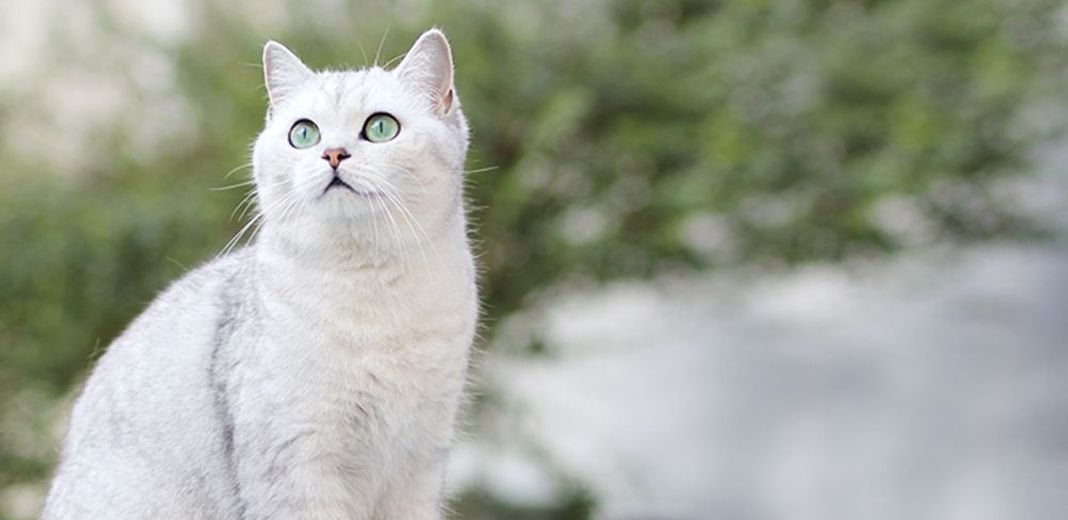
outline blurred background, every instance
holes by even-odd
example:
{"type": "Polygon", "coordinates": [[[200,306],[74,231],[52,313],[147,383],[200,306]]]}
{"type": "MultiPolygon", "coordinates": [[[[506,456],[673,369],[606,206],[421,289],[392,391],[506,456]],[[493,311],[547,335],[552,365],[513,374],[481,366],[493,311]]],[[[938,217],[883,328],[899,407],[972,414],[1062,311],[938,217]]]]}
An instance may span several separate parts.
{"type": "Polygon", "coordinates": [[[316,68],[357,67],[392,60],[427,26],[443,27],[453,43],[458,90],[473,128],[468,181],[486,312],[471,404],[449,474],[452,517],[467,519],[1054,519],[1068,512],[1068,142],[1068,9],[1058,0],[661,0],[400,1],[0,0],[0,520],[34,519],[43,498],[72,400],[95,357],[171,281],[218,252],[245,221],[232,213],[245,193],[224,187],[248,178],[249,145],[261,127],[266,100],[258,57],[267,38],[281,40],[316,68]]]}

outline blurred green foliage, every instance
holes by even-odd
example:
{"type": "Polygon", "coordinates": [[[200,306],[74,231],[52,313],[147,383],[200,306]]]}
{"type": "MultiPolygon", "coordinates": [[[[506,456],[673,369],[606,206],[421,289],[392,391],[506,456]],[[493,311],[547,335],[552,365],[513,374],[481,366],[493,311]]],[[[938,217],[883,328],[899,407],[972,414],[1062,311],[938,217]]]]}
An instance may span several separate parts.
{"type": "MultiPolygon", "coordinates": [[[[46,171],[30,152],[9,143],[0,148],[0,235],[5,238],[0,287],[0,413],[26,389],[56,397],[68,392],[102,349],[172,279],[217,252],[241,224],[229,216],[244,193],[209,189],[244,179],[247,169],[224,180],[225,172],[247,160],[248,144],[260,128],[266,103],[257,59],[266,38],[282,40],[314,67],[361,66],[373,56],[389,22],[381,62],[401,52],[425,26],[443,26],[454,46],[459,94],[474,131],[468,185],[481,257],[489,333],[497,320],[553,286],[742,263],[830,260],[893,250],[907,242],[886,228],[877,209],[888,200],[905,200],[929,222],[937,241],[1024,232],[1028,226],[997,198],[992,181],[1027,172],[1027,155],[1058,125],[1036,124],[1064,86],[1065,35],[1054,30],[1059,2],[1039,0],[700,1],[696,0],[496,3],[463,0],[431,2],[413,14],[359,3],[328,14],[283,6],[286,24],[267,31],[225,4],[194,3],[191,38],[167,44],[117,24],[109,29],[174,60],[177,85],[194,130],[145,149],[136,124],[118,124],[94,131],[93,147],[104,152],[75,171],[46,171]]],[[[50,461],[19,452],[3,441],[0,445],[0,486],[46,477],[50,461]]],[[[590,503],[578,500],[556,518],[587,517],[590,503]]],[[[57,55],[88,61],[60,38],[57,55]]],[[[123,119],[136,121],[144,100],[134,97],[123,119]]],[[[116,68],[115,75],[136,86],[138,72],[116,68]]],[[[100,2],[97,23],[107,26],[114,15],[100,2]]],[[[23,107],[0,105],[0,124],[23,107]]],[[[460,509],[476,514],[478,499],[460,509]]]]}

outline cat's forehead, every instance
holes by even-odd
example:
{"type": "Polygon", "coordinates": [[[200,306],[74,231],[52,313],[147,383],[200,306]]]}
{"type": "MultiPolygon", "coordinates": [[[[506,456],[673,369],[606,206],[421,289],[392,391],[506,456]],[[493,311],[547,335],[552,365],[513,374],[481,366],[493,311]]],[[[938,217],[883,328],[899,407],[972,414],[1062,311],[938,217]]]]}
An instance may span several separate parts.
{"type": "Polygon", "coordinates": [[[376,68],[339,71],[329,71],[317,73],[314,81],[309,83],[305,99],[315,111],[336,112],[348,112],[354,110],[380,110],[386,108],[378,105],[397,105],[403,95],[403,90],[396,79],[390,72],[376,68]]]}

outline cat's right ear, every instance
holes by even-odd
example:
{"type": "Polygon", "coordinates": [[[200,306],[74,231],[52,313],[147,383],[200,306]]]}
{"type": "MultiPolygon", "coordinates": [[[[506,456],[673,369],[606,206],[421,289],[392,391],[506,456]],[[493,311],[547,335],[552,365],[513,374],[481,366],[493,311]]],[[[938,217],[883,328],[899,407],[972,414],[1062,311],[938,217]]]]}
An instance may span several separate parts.
{"type": "Polygon", "coordinates": [[[274,41],[268,41],[265,45],[263,51],[263,63],[265,83],[271,107],[276,106],[280,103],[298,87],[313,76],[313,72],[293,53],[283,45],[274,41]]]}

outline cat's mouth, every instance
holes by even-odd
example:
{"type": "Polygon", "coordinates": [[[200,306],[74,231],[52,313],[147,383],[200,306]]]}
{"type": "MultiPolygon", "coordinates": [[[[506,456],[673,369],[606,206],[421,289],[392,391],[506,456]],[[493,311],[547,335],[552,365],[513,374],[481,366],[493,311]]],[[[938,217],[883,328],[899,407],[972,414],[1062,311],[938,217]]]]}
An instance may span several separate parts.
{"type": "Polygon", "coordinates": [[[347,183],[342,180],[339,176],[335,175],[332,179],[328,186],[324,189],[324,193],[332,189],[337,188],[341,188],[346,189],[353,192],[357,191],[353,188],[347,183]]]}
{"type": "Polygon", "coordinates": [[[375,191],[364,191],[356,189],[336,175],[335,175],[323,191],[322,195],[324,195],[328,192],[336,188],[338,189],[347,190],[355,194],[367,197],[372,197],[383,196],[382,193],[375,191]]]}

